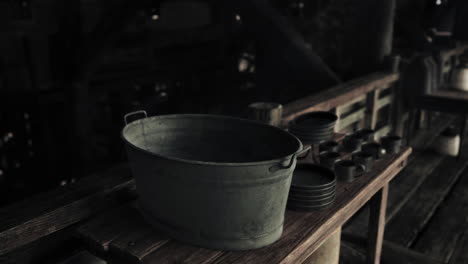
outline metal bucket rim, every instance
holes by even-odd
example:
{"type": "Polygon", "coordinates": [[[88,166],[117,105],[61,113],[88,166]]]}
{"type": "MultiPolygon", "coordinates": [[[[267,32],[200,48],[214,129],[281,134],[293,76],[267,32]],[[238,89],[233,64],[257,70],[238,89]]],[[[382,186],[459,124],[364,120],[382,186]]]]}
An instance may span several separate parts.
{"type": "Polygon", "coordinates": [[[206,114],[172,114],[170,115],[159,115],[147,117],[132,121],[123,127],[121,133],[121,137],[128,146],[134,149],[142,152],[148,155],[169,160],[199,165],[214,166],[225,166],[229,167],[248,166],[268,165],[271,164],[282,163],[293,158],[304,149],[302,142],[294,135],[280,128],[258,122],[246,119],[227,116],[206,114]],[[129,127],[134,126],[145,120],[148,121],[152,119],[172,119],[179,118],[182,117],[196,118],[217,119],[229,119],[233,121],[250,123],[251,124],[257,126],[275,130],[285,135],[293,138],[298,143],[298,147],[295,152],[280,158],[269,160],[250,162],[213,162],[192,160],[162,155],[146,150],[135,145],[128,141],[124,134],[129,127]]]}

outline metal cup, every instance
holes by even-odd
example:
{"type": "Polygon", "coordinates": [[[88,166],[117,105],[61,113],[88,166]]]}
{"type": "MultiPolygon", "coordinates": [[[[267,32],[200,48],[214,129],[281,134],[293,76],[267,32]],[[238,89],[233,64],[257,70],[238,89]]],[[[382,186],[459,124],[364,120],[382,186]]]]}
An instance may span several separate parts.
{"type": "Polygon", "coordinates": [[[361,145],[362,145],[364,141],[363,138],[355,135],[352,135],[348,136],[344,139],[343,144],[345,148],[346,151],[351,152],[357,151],[361,150],[361,145]]]}
{"type": "Polygon", "coordinates": [[[374,142],[370,143],[368,143],[363,145],[362,148],[362,150],[366,152],[370,152],[373,156],[375,160],[380,159],[386,152],[384,148],[379,144],[374,142]]]}
{"type": "Polygon", "coordinates": [[[337,162],[335,165],[335,173],[339,181],[350,182],[354,181],[355,178],[360,176],[365,173],[366,169],[366,167],[351,160],[344,160],[337,162]]]}
{"type": "Polygon", "coordinates": [[[341,154],[337,152],[325,152],[321,154],[320,153],[319,160],[320,158],[320,163],[321,165],[331,169],[333,170],[336,162],[340,160],[341,156],[341,154]]]}
{"type": "Polygon", "coordinates": [[[357,152],[352,155],[352,160],[359,164],[364,165],[365,167],[366,172],[368,172],[372,169],[374,161],[374,157],[372,153],[365,151],[361,151],[357,152]]]}
{"type": "Polygon", "coordinates": [[[371,129],[360,129],[362,130],[358,130],[354,135],[359,138],[362,138],[364,142],[373,142],[375,139],[375,131],[371,129]]]}
{"type": "Polygon", "coordinates": [[[266,102],[257,102],[251,104],[248,106],[249,110],[249,118],[264,123],[274,126],[280,126],[282,119],[282,105],[278,103],[266,102]]]}
{"type": "Polygon", "coordinates": [[[381,138],[381,143],[383,147],[386,151],[386,153],[391,154],[396,154],[400,152],[401,151],[402,143],[402,138],[398,136],[386,136],[381,138]]]}
{"type": "Polygon", "coordinates": [[[339,143],[335,141],[326,141],[322,143],[320,143],[319,147],[319,151],[322,152],[338,152],[339,148],[339,143]]]}

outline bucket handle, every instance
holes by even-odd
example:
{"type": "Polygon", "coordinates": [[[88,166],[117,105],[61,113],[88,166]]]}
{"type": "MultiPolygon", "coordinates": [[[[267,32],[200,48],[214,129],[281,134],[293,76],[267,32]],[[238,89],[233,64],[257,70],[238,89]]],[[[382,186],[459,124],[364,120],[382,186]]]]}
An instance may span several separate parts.
{"type": "Polygon", "coordinates": [[[126,114],[125,116],[124,114],[124,121],[126,126],[128,123],[128,118],[135,115],[142,114],[147,118],[148,116],[147,117],[147,112],[144,110],[140,110],[132,112],[126,114]]]}
{"type": "Polygon", "coordinates": [[[308,145],[301,150],[293,154],[290,161],[288,165],[285,166],[281,164],[280,165],[276,165],[270,168],[270,171],[275,171],[281,169],[290,169],[294,163],[295,159],[299,160],[304,159],[309,153],[311,149],[311,147],[312,146],[308,145]]]}

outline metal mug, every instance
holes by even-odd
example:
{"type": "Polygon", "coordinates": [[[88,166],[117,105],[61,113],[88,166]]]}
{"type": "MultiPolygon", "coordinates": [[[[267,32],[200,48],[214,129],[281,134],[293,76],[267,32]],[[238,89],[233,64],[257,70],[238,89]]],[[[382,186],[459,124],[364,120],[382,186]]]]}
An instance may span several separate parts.
{"type": "Polygon", "coordinates": [[[248,105],[249,111],[249,119],[255,120],[264,123],[274,126],[280,126],[282,119],[282,105],[278,103],[268,102],[256,102],[248,105]]]}
{"type": "Polygon", "coordinates": [[[343,141],[343,144],[345,148],[346,151],[351,152],[357,151],[361,150],[361,145],[363,144],[364,140],[362,137],[355,135],[349,135],[351,136],[347,136],[343,141]]]}
{"type": "Polygon", "coordinates": [[[368,152],[372,153],[373,156],[375,160],[379,159],[384,156],[386,152],[385,150],[380,144],[373,142],[369,143],[367,143],[362,146],[362,150],[368,152]]]}
{"type": "Polygon", "coordinates": [[[366,168],[365,165],[354,162],[356,161],[348,160],[344,160],[337,162],[335,165],[335,173],[339,181],[350,182],[354,181],[355,177],[359,177],[362,175],[366,172],[366,168]]]}
{"type": "Polygon", "coordinates": [[[320,162],[321,165],[331,169],[333,170],[334,168],[335,163],[339,161],[341,157],[341,154],[337,152],[333,152],[329,151],[331,152],[325,152],[320,154],[319,158],[320,162]]]}
{"type": "Polygon", "coordinates": [[[361,151],[353,153],[352,158],[352,160],[359,164],[361,164],[365,166],[366,172],[368,172],[372,169],[374,162],[374,158],[373,154],[367,151],[361,151]]]}
{"type": "Polygon", "coordinates": [[[354,135],[359,138],[362,138],[364,142],[373,142],[375,139],[375,131],[371,129],[360,129],[362,130],[358,130],[354,135]]]}
{"type": "Polygon", "coordinates": [[[322,152],[338,152],[339,148],[339,143],[335,141],[326,141],[324,142],[319,144],[319,151],[322,152]]]}
{"type": "Polygon", "coordinates": [[[396,154],[400,152],[401,150],[402,142],[402,138],[398,136],[386,136],[381,138],[381,143],[387,154],[396,154]]]}

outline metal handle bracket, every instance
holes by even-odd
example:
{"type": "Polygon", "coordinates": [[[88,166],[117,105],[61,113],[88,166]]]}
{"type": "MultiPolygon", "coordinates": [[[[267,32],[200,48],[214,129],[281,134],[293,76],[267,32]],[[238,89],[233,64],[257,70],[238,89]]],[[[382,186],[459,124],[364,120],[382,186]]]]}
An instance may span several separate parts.
{"type": "Polygon", "coordinates": [[[128,118],[135,115],[142,114],[143,114],[145,118],[149,117],[147,116],[147,112],[144,110],[139,110],[137,111],[131,112],[124,115],[124,121],[126,126],[128,123],[128,118]]]}

